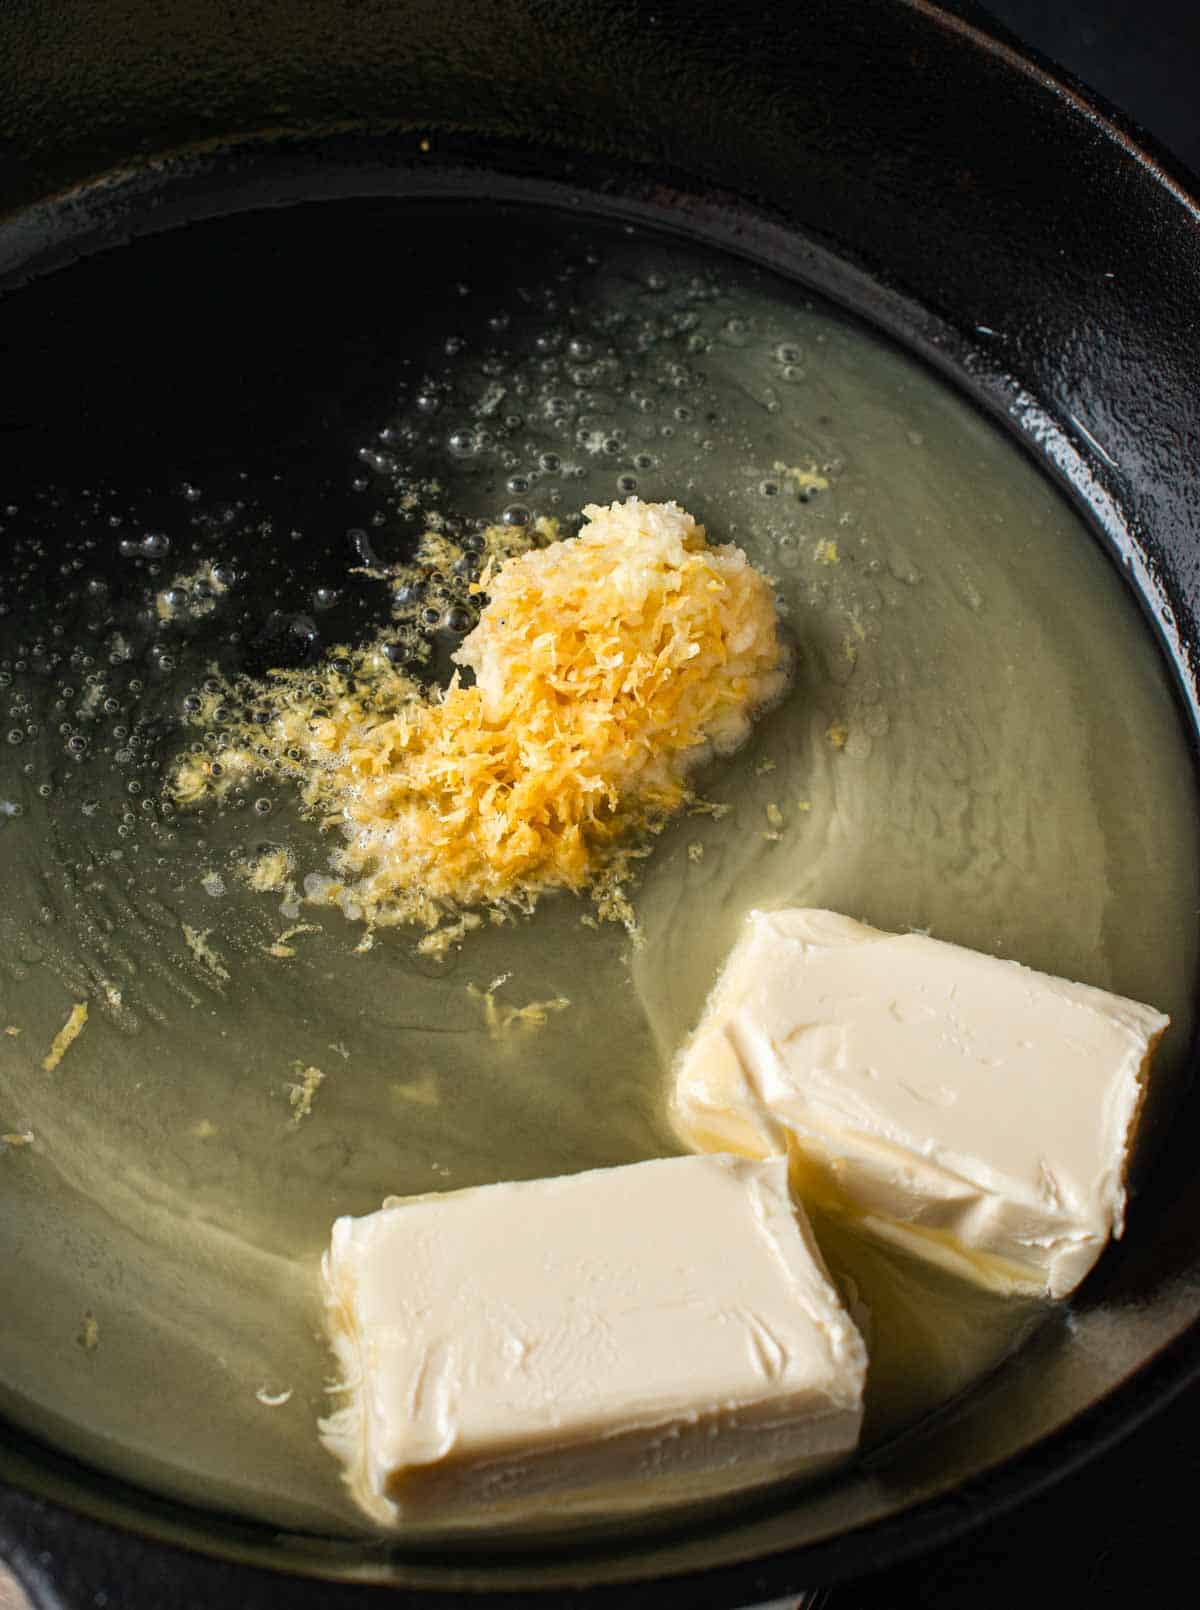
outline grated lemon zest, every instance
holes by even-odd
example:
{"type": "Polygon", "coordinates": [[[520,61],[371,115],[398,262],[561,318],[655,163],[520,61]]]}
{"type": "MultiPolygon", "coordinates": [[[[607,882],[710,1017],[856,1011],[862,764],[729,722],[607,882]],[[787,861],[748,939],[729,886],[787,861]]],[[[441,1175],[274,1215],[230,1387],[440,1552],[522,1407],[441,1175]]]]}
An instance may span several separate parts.
{"type": "MultiPolygon", "coordinates": [[[[781,691],[787,674],[771,586],[735,546],[709,546],[703,528],[675,504],[629,501],[584,510],[589,523],[575,540],[548,541],[553,527],[539,532],[543,546],[513,554],[496,538],[476,586],[491,598],[453,659],[476,680],[427,693],[377,653],[359,651],[353,677],[326,691],[318,710],[294,677],[254,735],[256,749],[223,749],[221,784],[227,786],[273,756],[298,785],[304,806],[344,840],[330,858],[334,876],[305,894],[370,925],[417,923],[433,931],[430,952],[459,940],[454,925],[464,908],[487,906],[500,918],[530,912],[548,890],[591,891],[601,916],[636,928],[626,885],[647,849],[640,841],[690,800],[686,775],[713,751],[729,752],[746,738],[752,718],[781,691]]],[[[196,800],[212,785],[211,762],[187,757],[176,775],[176,797],[196,800]]],[[[439,558],[442,537],[423,538],[423,559],[439,558]]]]}

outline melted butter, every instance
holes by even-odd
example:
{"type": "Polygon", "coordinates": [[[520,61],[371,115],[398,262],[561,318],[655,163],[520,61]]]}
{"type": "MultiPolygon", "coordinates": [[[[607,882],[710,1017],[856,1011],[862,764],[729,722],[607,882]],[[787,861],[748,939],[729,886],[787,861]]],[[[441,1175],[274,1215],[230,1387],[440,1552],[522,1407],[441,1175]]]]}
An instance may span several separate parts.
{"type": "MultiPolygon", "coordinates": [[[[35,1137],[0,1149],[0,1410],[109,1472],[279,1524],[352,1530],[358,1520],[315,1433],[332,1364],[321,1332],[317,1265],[336,1215],[372,1213],[384,1198],[631,1162],[677,1149],[665,1114],[666,1062],[697,1014],[746,909],[784,902],[842,910],[887,930],[911,927],[1159,1005],[1175,1019],[1155,1073],[1164,1108],[1190,1031],[1197,877],[1191,768],[1159,657],[1133,603],[1073,512],[1010,443],[923,369],[774,280],[703,253],[558,219],[497,222],[512,258],[475,273],[480,212],[427,218],[407,259],[419,321],[398,321],[393,287],[372,313],[356,287],[365,267],[399,250],[392,211],[297,209],[139,241],[126,254],[169,289],[174,262],[247,276],[285,250],[347,275],[339,387],[372,319],[369,373],[400,406],[371,402],[355,431],[289,454],[286,496],[265,472],[244,483],[214,465],[198,488],[155,466],[171,559],[147,557],[142,467],[106,497],[52,506],[10,466],[3,580],[30,605],[0,667],[15,743],[0,743],[0,1021],[21,1033],[0,1037],[0,1133],[35,1137]],[[217,665],[224,676],[284,611],[290,643],[363,641],[386,615],[368,555],[393,560],[434,517],[465,522],[555,515],[632,493],[680,503],[774,579],[798,657],[797,684],[737,757],[696,779],[707,803],[658,838],[635,900],[646,943],[637,949],[568,895],[544,901],[533,920],[464,932],[438,955],[398,928],[361,950],[362,927],[302,902],[332,848],[269,773],[186,822],[158,805],[162,768],[184,740],[183,702],[217,665]],[[32,649],[65,620],[93,664],[47,668],[32,649]],[[76,1002],[89,1002],[88,1026],[50,1077],[39,1064],[76,1002]],[[309,1115],[294,1123],[290,1091],[307,1068],[324,1074],[309,1115]],[[530,1025],[509,1014],[559,999],[571,1004],[530,1025]],[[63,722],[88,743],[83,762],[67,758],[63,722]],[[99,1346],[77,1345],[82,1313],[95,1316],[99,1346]],[[480,999],[489,995],[511,1031],[494,1035],[480,999]],[[65,608],[59,565],[80,561],[65,608]],[[286,943],[278,936],[310,918],[320,930],[286,943]],[[363,483],[330,507],[324,484],[363,483]],[[475,292],[454,290],[470,261],[475,292]]],[[[968,1385],[1021,1338],[1032,1311],[824,1224],[821,1243],[834,1272],[871,1312],[867,1447],[968,1385]]],[[[116,254],[70,271],[108,319],[116,254]]],[[[240,449],[248,467],[276,421],[260,412],[240,449]]],[[[453,641],[437,627],[426,664],[447,674],[453,641]]]]}
{"type": "Polygon", "coordinates": [[[871,1360],[866,1390],[863,1447],[868,1451],[962,1392],[998,1366],[1052,1309],[1046,1303],[957,1276],[899,1248],[883,1247],[856,1233],[852,1224],[820,1213],[813,1216],[813,1228],[823,1255],[836,1276],[852,1312],[859,1320],[871,1360]]]}

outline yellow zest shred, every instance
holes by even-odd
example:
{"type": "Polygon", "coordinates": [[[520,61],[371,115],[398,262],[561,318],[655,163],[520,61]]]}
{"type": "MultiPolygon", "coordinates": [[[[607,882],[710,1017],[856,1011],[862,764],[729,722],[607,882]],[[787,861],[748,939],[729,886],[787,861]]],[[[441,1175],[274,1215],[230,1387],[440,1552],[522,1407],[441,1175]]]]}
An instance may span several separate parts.
{"type": "Polygon", "coordinates": [[[297,1080],[288,1085],[289,1100],[292,1111],[292,1124],[297,1125],[311,1113],[315,1094],[325,1078],[323,1071],[314,1066],[306,1067],[298,1062],[293,1065],[297,1074],[297,1080]]]}
{"type": "Polygon", "coordinates": [[[89,1010],[86,1002],[74,1004],[66,1022],[53,1039],[50,1049],[42,1063],[43,1071],[53,1072],[62,1061],[63,1057],[87,1023],[89,1010]]]}
{"type": "Polygon", "coordinates": [[[491,1038],[500,1042],[518,1028],[536,1028],[544,1026],[550,1015],[568,1009],[571,1000],[564,996],[538,1001],[531,1001],[519,1008],[496,1000],[496,993],[509,980],[507,974],[494,980],[485,991],[472,984],[467,985],[468,994],[482,1003],[485,1025],[491,1038]]]}
{"type": "Polygon", "coordinates": [[[459,917],[456,921],[448,923],[423,937],[416,946],[417,952],[422,955],[442,957],[454,946],[461,944],[467,933],[482,926],[482,918],[476,914],[468,912],[459,917]]]}
{"type": "Polygon", "coordinates": [[[773,467],[776,472],[790,478],[800,492],[811,491],[828,491],[830,484],[828,477],[819,472],[814,462],[806,468],[801,466],[789,466],[781,461],[775,461],[773,467]]]}
{"type": "Polygon", "coordinates": [[[187,945],[199,963],[217,980],[226,981],[230,980],[230,974],[220,955],[209,942],[210,929],[200,930],[195,929],[186,924],[180,924],[187,945]]]}
{"type": "Polygon", "coordinates": [[[285,959],[296,956],[296,949],[289,941],[300,936],[321,931],[319,925],[310,923],[300,923],[289,927],[278,934],[273,942],[260,946],[266,953],[274,957],[285,959]]]}
{"type": "Polygon", "coordinates": [[[239,864],[238,874],[252,891],[262,893],[287,890],[294,868],[294,859],[290,851],[285,848],[276,846],[261,853],[253,859],[239,864]]]}
{"type": "Polygon", "coordinates": [[[707,816],[715,820],[719,820],[733,812],[734,808],[732,803],[724,802],[720,803],[702,800],[696,800],[690,806],[688,814],[692,816],[707,816]]]}

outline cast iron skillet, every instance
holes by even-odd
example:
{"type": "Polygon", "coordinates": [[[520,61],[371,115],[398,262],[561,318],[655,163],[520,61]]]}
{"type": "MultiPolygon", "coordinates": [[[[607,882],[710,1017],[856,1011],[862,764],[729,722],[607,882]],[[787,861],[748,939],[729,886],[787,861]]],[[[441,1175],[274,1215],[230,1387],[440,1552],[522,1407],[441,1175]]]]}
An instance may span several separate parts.
{"type": "MultiPolygon", "coordinates": [[[[190,0],[131,0],[119,10],[60,0],[0,12],[0,290],[144,230],[254,204],[315,195],[399,193],[578,200],[598,210],[713,239],[808,280],[901,339],[1015,431],[1082,508],[1137,592],[1173,669],[1188,728],[1197,730],[1200,568],[1192,526],[1200,505],[1200,345],[1200,219],[1194,185],[1121,119],[1011,47],[970,3],[937,7],[918,0],[822,0],[732,9],[718,0],[591,3],[448,0],[269,0],[248,9],[190,0]]],[[[967,1400],[814,1495],[755,1504],[704,1529],[562,1555],[424,1556],[273,1534],[128,1490],[10,1431],[0,1454],[0,1546],[40,1604],[92,1604],[96,1581],[125,1583],[122,1602],[342,1607],[362,1603],[364,1583],[408,1588],[408,1604],[523,1603],[540,1591],[563,1603],[738,1605],[890,1563],[1062,1477],[1200,1375],[1200,1183],[1192,1166],[1200,1097],[1188,1089],[1141,1192],[1131,1232],[1085,1287],[1070,1329],[1054,1326],[967,1400]]]]}

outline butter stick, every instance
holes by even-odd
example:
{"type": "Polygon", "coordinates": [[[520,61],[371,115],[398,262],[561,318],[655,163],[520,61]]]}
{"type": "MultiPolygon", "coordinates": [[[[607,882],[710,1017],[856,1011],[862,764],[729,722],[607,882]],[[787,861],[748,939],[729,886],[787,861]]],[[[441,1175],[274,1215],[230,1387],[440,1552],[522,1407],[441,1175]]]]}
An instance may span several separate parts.
{"type": "Polygon", "coordinates": [[[702,1498],[825,1467],[853,1450],[860,1430],[866,1359],[862,1342],[830,1282],[803,1217],[790,1200],[785,1161],[693,1156],[389,1202],[370,1216],[337,1220],[324,1266],[330,1330],[343,1373],[345,1406],[322,1424],[323,1439],[340,1460],[355,1500],[381,1526],[478,1525],[612,1515],[702,1498]]]}
{"type": "Polygon", "coordinates": [[[1123,1224],[1126,1162],[1150,1060],[1169,1018],[1148,1006],[921,935],[885,933],[828,911],[792,909],[751,914],[674,1073],[673,1109],[679,1135],[696,1149],[791,1156],[794,1188],[813,1205],[853,1220],[860,1229],[992,1286],[1059,1297],[1076,1287],[1123,1224]]]}

